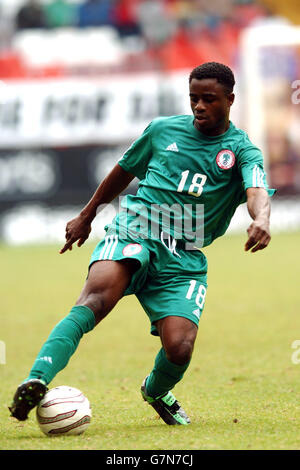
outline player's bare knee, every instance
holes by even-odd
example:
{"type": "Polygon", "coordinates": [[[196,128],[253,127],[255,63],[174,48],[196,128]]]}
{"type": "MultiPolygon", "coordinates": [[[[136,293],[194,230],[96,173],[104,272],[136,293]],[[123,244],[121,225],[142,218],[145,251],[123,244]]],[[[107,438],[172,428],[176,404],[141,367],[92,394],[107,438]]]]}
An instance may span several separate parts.
{"type": "Polygon", "coordinates": [[[76,303],[76,305],[81,305],[85,306],[89,308],[94,312],[96,324],[100,322],[107,314],[108,312],[106,308],[105,309],[105,304],[103,296],[99,293],[93,293],[93,292],[86,295],[81,295],[76,303]]]}
{"type": "Polygon", "coordinates": [[[183,365],[188,363],[191,359],[193,351],[194,342],[190,340],[179,340],[168,343],[170,344],[165,349],[166,355],[168,360],[173,363],[179,365],[183,365]]]}

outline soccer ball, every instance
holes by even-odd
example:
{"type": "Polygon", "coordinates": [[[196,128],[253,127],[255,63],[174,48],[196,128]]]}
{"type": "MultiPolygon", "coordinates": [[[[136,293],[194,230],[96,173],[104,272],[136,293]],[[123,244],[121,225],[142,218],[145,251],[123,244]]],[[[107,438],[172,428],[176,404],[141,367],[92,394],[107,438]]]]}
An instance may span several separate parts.
{"type": "Polygon", "coordinates": [[[67,386],[59,386],[48,391],[38,405],[36,411],[37,421],[42,432],[48,436],[67,435],[78,435],[83,433],[89,425],[91,420],[91,410],[89,401],[79,389],[67,386]]]}

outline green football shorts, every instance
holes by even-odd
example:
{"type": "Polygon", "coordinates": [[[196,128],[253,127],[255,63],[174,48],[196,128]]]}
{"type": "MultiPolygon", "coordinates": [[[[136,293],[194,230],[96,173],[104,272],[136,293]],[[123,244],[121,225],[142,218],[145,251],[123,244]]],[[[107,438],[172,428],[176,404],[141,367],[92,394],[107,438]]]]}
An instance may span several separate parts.
{"type": "Polygon", "coordinates": [[[207,261],[205,255],[199,250],[185,250],[184,244],[173,239],[168,235],[160,240],[125,238],[120,238],[112,228],[108,228],[105,238],[99,242],[92,254],[90,262],[90,267],[95,261],[134,259],[138,261],[140,266],[133,275],[130,284],[123,295],[135,294],[149,318],[151,323],[151,334],[158,336],[155,321],[168,316],[178,316],[187,318],[198,326],[199,320],[204,307],[207,284],[207,261]]]}

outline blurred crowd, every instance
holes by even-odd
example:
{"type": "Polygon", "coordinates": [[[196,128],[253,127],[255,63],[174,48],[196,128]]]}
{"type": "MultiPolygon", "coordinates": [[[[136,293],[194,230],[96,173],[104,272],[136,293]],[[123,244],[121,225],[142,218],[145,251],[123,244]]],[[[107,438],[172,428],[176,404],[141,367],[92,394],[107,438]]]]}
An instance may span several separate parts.
{"type": "Polygon", "coordinates": [[[143,35],[147,38],[159,42],[164,41],[178,29],[196,32],[205,27],[215,31],[224,21],[238,28],[244,27],[257,16],[265,15],[266,11],[263,7],[252,0],[192,0],[79,0],[78,4],[68,0],[54,0],[45,3],[38,0],[27,0],[20,8],[16,15],[16,29],[35,28],[56,28],[70,26],[86,27],[110,25],[116,28],[121,36],[134,35],[143,35]]]}
{"type": "MultiPolygon", "coordinates": [[[[224,61],[229,64],[234,64],[240,33],[247,26],[255,21],[265,18],[269,13],[261,3],[253,0],[94,0],[27,0],[20,4],[14,15],[11,38],[19,32],[30,30],[44,30],[49,31],[73,28],[81,30],[91,28],[112,27],[124,45],[129,39],[134,39],[137,52],[142,51],[143,55],[140,59],[143,63],[142,67],[146,67],[148,62],[153,69],[153,61],[159,62],[167,69],[181,69],[208,60],[224,61]]],[[[7,49],[7,23],[5,20],[0,27],[0,50],[7,49]]]]}
{"type": "Polygon", "coordinates": [[[159,41],[164,40],[179,27],[189,31],[194,29],[205,28],[216,29],[223,22],[229,22],[237,27],[243,27],[255,17],[265,14],[265,9],[252,0],[192,0],[80,0],[76,4],[70,0],[53,0],[49,2],[42,2],[38,0],[27,0],[21,6],[16,15],[16,29],[35,28],[55,28],[69,26],[76,26],[81,27],[110,25],[116,28],[121,36],[141,34],[159,41]]]}

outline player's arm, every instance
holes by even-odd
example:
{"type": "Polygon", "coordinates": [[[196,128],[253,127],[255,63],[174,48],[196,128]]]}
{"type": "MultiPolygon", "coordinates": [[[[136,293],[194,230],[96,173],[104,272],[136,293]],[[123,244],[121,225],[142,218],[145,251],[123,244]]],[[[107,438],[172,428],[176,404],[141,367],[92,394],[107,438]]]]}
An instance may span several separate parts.
{"type": "Polygon", "coordinates": [[[80,247],[87,239],[91,231],[91,224],[97,213],[98,207],[103,204],[107,204],[114,200],[129,184],[134,179],[134,175],[126,171],[117,163],[112,170],[101,183],[88,203],[82,210],[79,215],[67,223],[66,230],[66,243],[60,251],[61,254],[68,250],[71,250],[74,243],[78,241],[77,245],[80,247]]]}
{"type": "Polygon", "coordinates": [[[251,250],[252,253],[263,249],[267,247],[271,239],[270,230],[270,204],[268,192],[264,188],[256,187],[251,187],[246,190],[248,211],[253,221],[247,230],[248,235],[248,239],[245,245],[245,251],[251,250]]]}
{"type": "Polygon", "coordinates": [[[148,164],[152,154],[152,123],[150,123],[140,137],[132,144],[119,161],[98,187],[92,198],[76,218],[67,223],[66,230],[66,242],[60,253],[67,251],[72,249],[72,245],[77,241],[79,247],[86,241],[91,231],[91,224],[97,213],[99,206],[110,203],[113,200],[124,190],[136,175],[140,180],[144,178],[147,170],[148,164]]]}

